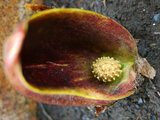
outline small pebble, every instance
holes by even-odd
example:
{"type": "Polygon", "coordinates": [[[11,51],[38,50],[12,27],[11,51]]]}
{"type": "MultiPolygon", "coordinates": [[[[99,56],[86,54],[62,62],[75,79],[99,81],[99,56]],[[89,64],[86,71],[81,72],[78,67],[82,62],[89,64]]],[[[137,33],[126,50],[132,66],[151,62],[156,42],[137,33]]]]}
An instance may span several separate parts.
{"type": "Polygon", "coordinates": [[[154,17],[153,17],[156,22],[159,20],[160,14],[155,14],[154,17]]]}
{"type": "Polygon", "coordinates": [[[153,116],[152,115],[151,120],[156,120],[156,118],[157,117],[153,116]]]}
{"type": "Polygon", "coordinates": [[[100,4],[98,3],[100,2],[96,1],[96,5],[100,4]]]}
{"type": "Polygon", "coordinates": [[[145,104],[143,107],[144,109],[148,109],[148,108],[145,104]]]}
{"type": "Polygon", "coordinates": [[[152,47],[158,45],[155,43],[153,43],[149,45],[152,47]]]}
{"type": "Polygon", "coordinates": [[[142,104],[143,102],[142,98],[140,98],[138,102],[138,104],[142,104]]]}
{"type": "Polygon", "coordinates": [[[139,105],[135,104],[134,105],[136,109],[139,109],[140,108],[139,105]]]}

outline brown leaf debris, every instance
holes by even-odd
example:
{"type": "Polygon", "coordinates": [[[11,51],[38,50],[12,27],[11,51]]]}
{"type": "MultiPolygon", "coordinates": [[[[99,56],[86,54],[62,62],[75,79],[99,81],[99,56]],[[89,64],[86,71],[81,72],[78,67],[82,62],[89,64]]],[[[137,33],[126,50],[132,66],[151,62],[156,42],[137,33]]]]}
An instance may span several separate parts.
{"type": "Polygon", "coordinates": [[[137,71],[146,77],[151,79],[155,79],[154,78],[156,74],[156,70],[150,65],[146,59],[139,56],[138,56],[136,61],[136,65],[137,71]]]}

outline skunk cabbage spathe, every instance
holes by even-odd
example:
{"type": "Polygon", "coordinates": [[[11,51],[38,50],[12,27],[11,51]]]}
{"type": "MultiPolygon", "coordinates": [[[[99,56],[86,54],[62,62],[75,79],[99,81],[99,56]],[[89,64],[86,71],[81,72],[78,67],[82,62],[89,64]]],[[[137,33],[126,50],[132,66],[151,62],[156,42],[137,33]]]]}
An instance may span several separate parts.
{"type": "Polygon", "coordinates": [[[11,83],[17,91],[37,101],[51,104],[64,105],[103,105],[110,104],[118,100],[126,97],[134,93],[135,86],[134,82],[136,77],[135,68],[135,62],[137,54],[137,50],[135,42],[130,33],[123,27],[112,19],[93,12],[79,9],[50,9],[38,13],[32,16],[28,21],[20,23],[13,34],[8,39],[4,48],[4,66],[6,75],[11,83]]]}

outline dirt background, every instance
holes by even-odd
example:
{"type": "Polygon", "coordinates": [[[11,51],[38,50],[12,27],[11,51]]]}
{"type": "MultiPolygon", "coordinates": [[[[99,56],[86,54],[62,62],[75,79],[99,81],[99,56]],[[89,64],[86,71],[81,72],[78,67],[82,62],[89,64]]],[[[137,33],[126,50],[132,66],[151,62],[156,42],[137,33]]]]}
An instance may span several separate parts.
{"type": "Polygon", "coordinates": [[[98,117],[94,114],[94,108],[83,107],[61,106],[43,104],[39,103],[38,106],[38,110],[37,114],[38,120],[97,120],[160,120],[160,0],[44,0],[44,4],[49,6],[71,8],[79,8],[94,11],[109,17],[115,20],[125,27],[132,34],[135,39],[138,39],[138,47],[139,53],[142,57],[146,58],[149,62],[156,70],[157,74],[154,80],[152,80],[145,78],[140,79],[144,79],[142,85],[140,86],[135,94],[127,98],[121,100],[116,103],[103,113],[100,113],[98,117]]]}
{"type": "Polygon", "coordinates": [[[37,109],[37,116],[37,120],[160,120],[160,0],[0,0],[0,120],[35,120],[35,109],[37,109]],[[138,47],[139,53],[142,57],[146,58],[149,62],[156,70],[157,74],[154,80],[148,79],[144,77],[140,77],[142,84],[137,90],[135,94],[127,98],[120,100],[112,106],[108,108],[105,112],[101,113],[97,116],[94,114],[95,110],[93,107],[84,107],[60,106],[37,103],[37,108],[36,107],[36,103],[14,91],[10,85],[9,85],[3,72],[2,65],[3,65],[2,54],[3,43],[5,40],[11,33],[16,24],[23,19],[25,19],[34,13],[28,10],[23,7],[26,3],[39,4],[44,3],[42,4],[55,7],[78,8],[94,11],[109,17],[115,20],[121,24],[132,34],[135,39],[138,39],[138,47]]]}

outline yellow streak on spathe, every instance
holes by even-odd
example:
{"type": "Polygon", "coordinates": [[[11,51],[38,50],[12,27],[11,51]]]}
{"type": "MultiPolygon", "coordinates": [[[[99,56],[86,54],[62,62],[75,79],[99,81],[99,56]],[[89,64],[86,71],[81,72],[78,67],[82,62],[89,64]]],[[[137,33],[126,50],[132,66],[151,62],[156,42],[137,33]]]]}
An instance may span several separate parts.
{"type": "Polygon", "coordinates": [[[77,78],[73,79],[74,82],[83,81],[85,79],[83,78],[77,78]]]}
{"type": "Polygon", "coordinates": [[[47,63],[58,66],[63,67],[68,66],[68,64],[60,64],[48,61],[47,63]]]}
{"type": "Polygon", "coordinates": [[[90,78],[92,77],[78,77],[80,78],[76,78],[71,81],[77,82],[85,80],[90,78]]]}
{"type": "MultiPolygon", "coordinates": [[[[25,68],[34,68],[38,67],[43,68],[47,66],[49,64],[39,64],[37,65],[31,65],[23,67],[25,68]]],[[[67,67],[69,65],[67,64],[59,64],[55,63],[53,64],[53,63],[49,65],[54,65],[60,67],[67,67]]]]}

